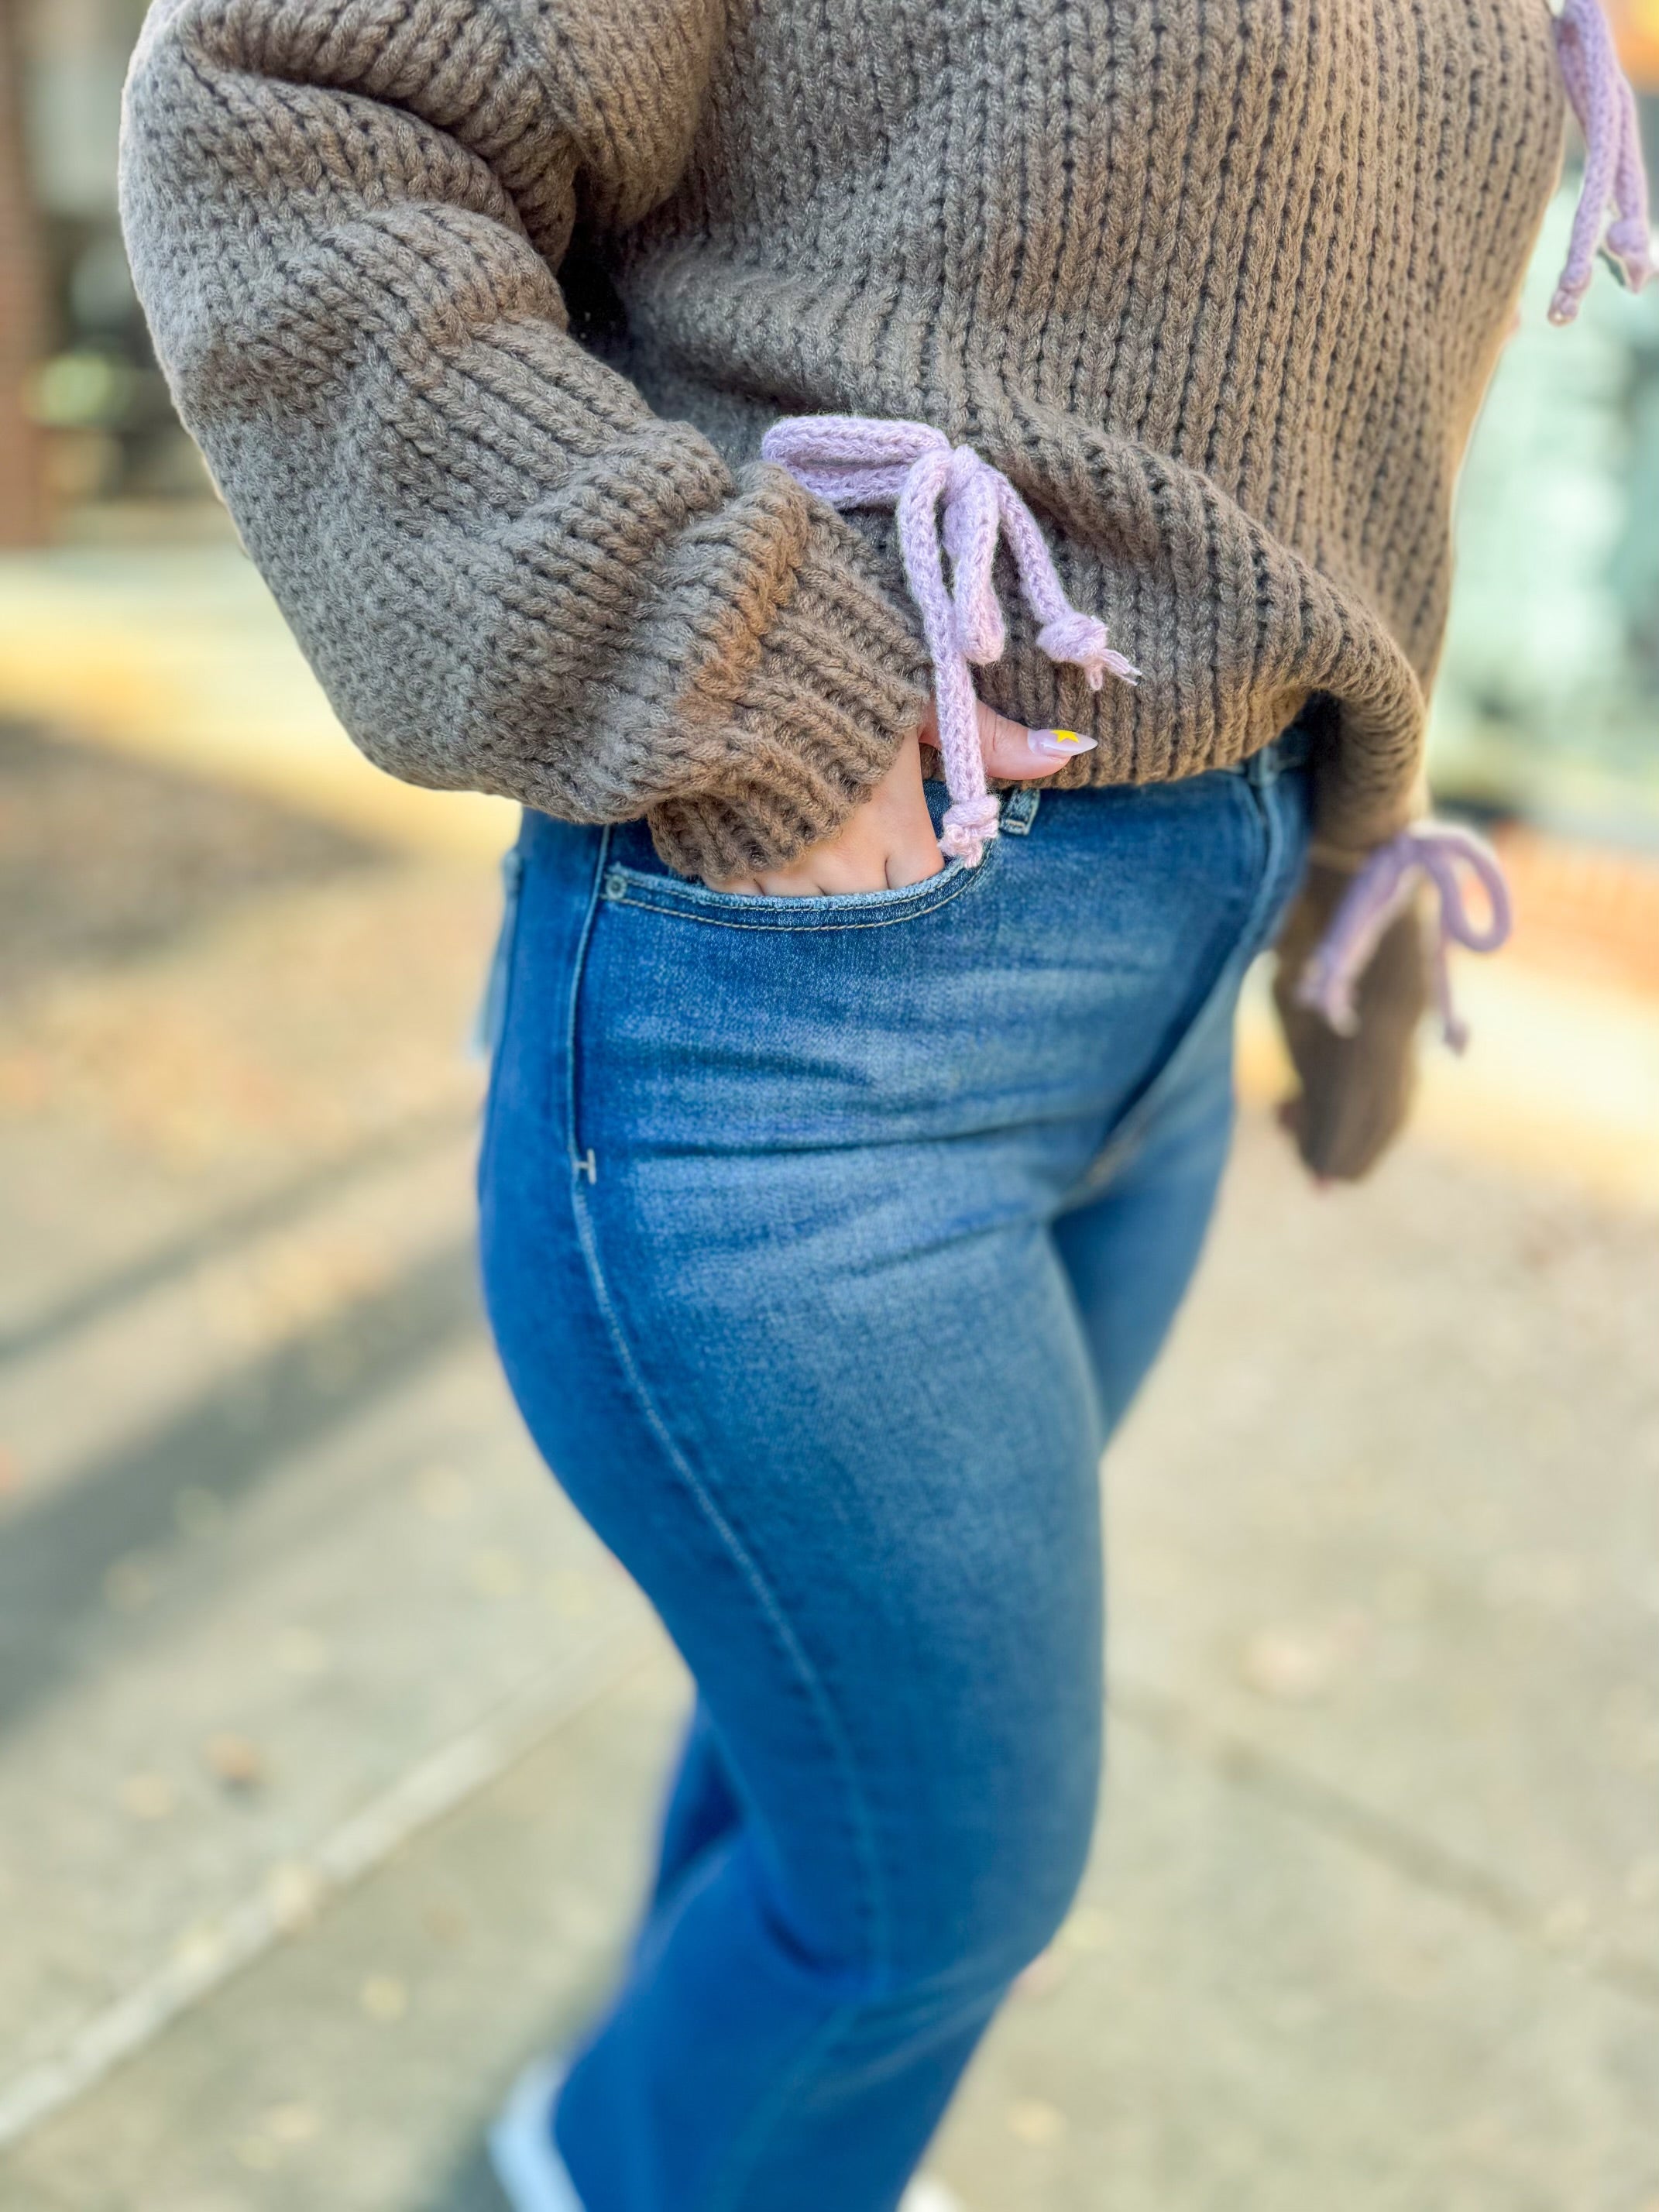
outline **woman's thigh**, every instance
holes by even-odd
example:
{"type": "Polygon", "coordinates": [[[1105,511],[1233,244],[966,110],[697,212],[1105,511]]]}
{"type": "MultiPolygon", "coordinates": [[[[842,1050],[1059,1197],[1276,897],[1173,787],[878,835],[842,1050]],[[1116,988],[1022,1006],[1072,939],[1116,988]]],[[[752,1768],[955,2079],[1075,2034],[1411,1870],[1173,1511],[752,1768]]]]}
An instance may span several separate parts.
{"type": "Polygon", "coordinates": [[[1200,1257],[1229,1152],[1235,1118],[1232,1058],[1236,998],[1231,992],[1209,1009],[1159,1109],[1095,1194],[1063,1214],[1054,1225],[1056,1248],[1076,1298],[1109,1437],[1121,1422],[1167,1340],[1200,1257]]]}
{"type": "Polygon", "coordinates": [[[1272,941],[1302,873],[1310,829],[1310,791],[1295,738],[1270,750],[1240,774],[1261,829],[1262,865],[1254,908],[1219,980],[1154,1077],[1115,1127],[1054,1226],[1056,1247],[1077,1300],[1109,1436],[1116,1430],[1166,1341],[1200,1259],[1228,1157],[1235,1122],[1234,1032],[1240,991],[1251,958],[1272,941]]]}
{"type": "MultiPolygon", "coordinates": [[[[1101,1621],[1097,1407],[1074,1304],[1043,1223],[927,1143],[840,1142],[806,1120],[830,1110],[823,1091],[854,1079],[817,1030],[762,1006],[768,962],[811,952],[781,939],[755,948],[750,1006],[710,1006],[720,977],[647,970],[625,932],[665,918],[599,912],[586,950],[572,1068],[557,1070],[559,1024],[509,1024],[484,1176],[485,1268],[492,1317],[509,1377],[536,1439],[579,1508],[645,1588],[688,1661],[769,1862],[764,1869],[793,1942],[816,1956],[910,1980],[961,1955],[964,1899],[1017,1965],[1024,1930],[1064,1910],[1085,1847],[1097,1788],[1101,1621]],[[576,1085],[578,1169],[546,1103],[563,1075],[576,1085]]],[[[520,973],[538,939],[533,864],[520,922],[520,973]]],[[[675,958],[699,957],[699,924],[674,918],[686,944],[675,958]]]]}
{"type": "Polygon", "coordinates": [[[640,834],[532,830],[483,1168],[484,1252],[491,1315],[511,1381],[538,1443],[577,1504],[647,1589],[693,1668],[795,1940],[817,1954],[920,1973],[961,1952],[968,1922],[1003,1932],[1011,1962],[1071,1892],[1093,1814],[1099,1738],[1101,1589],[1097,1467],[1104,1430],[1090,1346],[1050,1224],[1116,1122],[1151,1091],[1227,971],[1261,884],[1258,827],[1240,791],[1053,813],[1051,836],[1005,838],[982,867],[866,901],[742,902],[676,883],[655,867],[640,834]]]}

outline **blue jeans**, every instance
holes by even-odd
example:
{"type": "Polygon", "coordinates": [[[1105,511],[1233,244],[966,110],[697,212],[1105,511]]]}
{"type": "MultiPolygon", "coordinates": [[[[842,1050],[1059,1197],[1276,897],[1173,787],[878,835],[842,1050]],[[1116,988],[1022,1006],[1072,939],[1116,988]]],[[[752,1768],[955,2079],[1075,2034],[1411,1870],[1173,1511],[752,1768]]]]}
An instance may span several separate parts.
{"type": "Polygon", "coordinates": [[[665,874],[639,825],[602,830],[526,817],[481,1175],[487,1299],[506,1370],[531,1431],[572,1500],[647,1593],[695,1676],[699,1698],[667,1807],[654,1892],[617,1996],[569,2073],[554,2132],[587,2212],[891,2212],[999,2000],[1062,1920],[1085,1862],[1097,1804],[1102,1723],[1101,1449],[1158,1349],[1198,1255],[1230,1139],[1231,1026],[1242,974],[1273,932],[1304,860],[1308,782],[1296,730],[1245,767],[1159,787],[1012,796],[985,862],[898,891],[794,901],[718,894],[665,874]]]}

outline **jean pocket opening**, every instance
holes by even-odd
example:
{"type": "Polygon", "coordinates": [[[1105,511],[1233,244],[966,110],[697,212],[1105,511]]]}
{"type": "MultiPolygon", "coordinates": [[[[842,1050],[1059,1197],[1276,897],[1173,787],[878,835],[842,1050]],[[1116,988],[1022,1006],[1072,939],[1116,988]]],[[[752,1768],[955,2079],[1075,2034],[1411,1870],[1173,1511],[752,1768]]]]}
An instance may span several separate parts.
{"type": "Polygon", "coordinates": [[[638,870],[613,860],[606,868],[599,889],[603,901],[732,928],[805,931],[885,927],[921,917],[946,905],[984,878],[996,850],[994,841],[976,868],[953,858],[937,873],[913,884],[866,891],[793,897],[718,890],[702,884],[638,870]]]}

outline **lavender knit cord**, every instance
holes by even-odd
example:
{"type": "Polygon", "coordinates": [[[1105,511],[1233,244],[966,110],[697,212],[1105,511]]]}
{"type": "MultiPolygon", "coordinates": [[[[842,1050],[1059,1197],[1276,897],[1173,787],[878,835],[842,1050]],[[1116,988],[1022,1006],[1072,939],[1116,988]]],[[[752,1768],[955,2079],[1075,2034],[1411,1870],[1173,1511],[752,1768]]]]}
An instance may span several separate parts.
{"type": "Polygon", "coordinates": [[[1372,854],[1363,864],[1297,984],[1297,1003],[1320,1013],[1339,1034],[1352,1035],[1359,1025],[1352,996],[1358,980],[1390,922],[1407,906],[1419,878],[1428,879],[1437,891],[1436,988],[1444,1039],[1455,1052],[1463,1051],[1469,1033],[1454,1009],[1447,951],[1453,940],[1479,952],[1495,952],[1507,939],[1512,925],[1511,905],[1501,866],[1487,844],[1470,832],[1451,825],[1430,822],[1408,829],[1372,854]],[[1483,930],[1470,919],[1458,873],[1461,863],[1480,881],[1490,905],[1490,919],[1483,930]]]}
{"type": "MultiPolygon", "coordinates": [[[[1297,1002],[1321,1014],[1341,1035],[1358,1029],[1354,989],[1388,926],[1408,902],[1419,878],[1431,881],[1438,895],[1435,985],[1443,1035],[1454,1051],[1465,1049],[1468,1030],[1455,1012],[1447,950],[1453,940],[1483,953],[1498,950],[1511,931],[1511,904],[1500,865],[1488,847],[1470,832],[1429,822],[1409,828],[1369,855],[1297,983],[1297,1002]],[[1483,884],[1492,913],[1485,931],[1470,921],[1456,870],[1465,864],[1483,884]]],[[[1620,266],[1629,289],[1638,291],[1656,271],[1650,231],[1648,191],[1634,95],[1620,69],[1616,47],[1599,0],[1552,0],[1558,61],[1565,88],[1586,141],[1584,171],[1566,259],[1548,311],[1552,322],[1564,325],[1576,318],[1601,246],[1620,266]],[[1610,203],[1615,220],[1605,222],[1610,203]]]]}
{"type": "Polygon", "coordinates": [[[1566,92],[1585,138],[1585,164],[1567,258],[1550,307],[1550,320],[1560,325],[1572,321],[1590,281],[1595,252],[1603,243],[1632,290],[1638,290],[1655,270],[1650,230],[1648,192],[1634,94],[1620,66],[1616,46],[1598,0],[1564,0],[1553,26],[1559,64],[1566,92]],[[1610,203],[1615,210],[1614,220],[1602,230],[1610,203]]]}
{"type": "MultiPolygon", "coordinates": [[[[927,425],[860,417],[810,416],[785,419],[766,434],[762,452],[836,507],[891,506],[896,510],[901,551],[935,668],[940,745],[951,796],[940,846],[975,865],[998,826],[998,804],[987,792],[969,665],[999,659],[1006,635],[991,573],[1000,532],[1013,549],[1025,598],[1042,625],[1036,641],[1054,659],[1080,665],[1097,690],[1109,672],[1133,684],[1139,672],[1107,644],[1104,625],[1070,605],[1031,512],[1003,474],[927,425]],[[955,602],[945,586],[938,510],[943,501],[943,547],[951,562],[955,602]]],[[[1438,893],[1435,980],[1443,1033],[1454,1050],[1463,1050],[1468,1035],[1453,1005],[1447,957],[1451,941],[1486,953],[1500,948],[1512,927],[1508,889],[1495,854],[1468,831],[1427,822],[1403,830],[1365,860],[1298,981],[1297,999],[1346,1035],[1358,1027],[1353,992],[1382,936],[1424,878],[1438,893]],[[1483,883],[1492,912],[1484,931],[1470,921],[1456,869],[1461,862],[1483,883]]],[[[1567,257],[1548,312],[1557,325],[1575,319],[1602,245],[1636,291],[1655,273],[1645,173],[1635,102],[1599,0],[1562,0],[1554,33],[1562,81],[1585,138],[1585,166],[1567,257]]]]}
{"type": "Polygon", "coordinates": [[[891,507],[896,513],[901,556],[934,669],[939,742],[951,799],[939,839],[943,852],[975,866],[999,827],[999,801],[988,791],[969,664],[987,665],[1001,658],[1006,634],[992,572],[999,539],[1005,538],[1014,556],[1024,596],[1041,624],[1036,642],[1050,659],[1082,668],[1092,690],[1100,689],[1108,672],[1133,685],[1139,672],[1108,643],[1104,623],[1076,610],[1067,599],[1036,519],[1008,479],[967,446],[952,447],[942,433],[923,423],[852,416],[787,417],[768,430],[762,453],[836,507],[891,507]],[[952,589],[946,588],[943,562],[949,555],[952,589]]]}

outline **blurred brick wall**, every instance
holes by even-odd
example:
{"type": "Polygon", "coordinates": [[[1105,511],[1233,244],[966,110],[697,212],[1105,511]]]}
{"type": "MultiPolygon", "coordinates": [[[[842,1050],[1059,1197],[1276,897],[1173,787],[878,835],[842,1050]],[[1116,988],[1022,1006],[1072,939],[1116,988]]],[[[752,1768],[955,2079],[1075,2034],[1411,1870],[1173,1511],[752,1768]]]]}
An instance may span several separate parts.
{"type": "Polygon", "coordinates": [[[27,545],[40,542],[46,524],[42,441],[26,410],[27,382],[40,355],[41,312],[40,261],[33,204],[23,152],[18,0],[0,0],[0,545],[27,545]]]}

